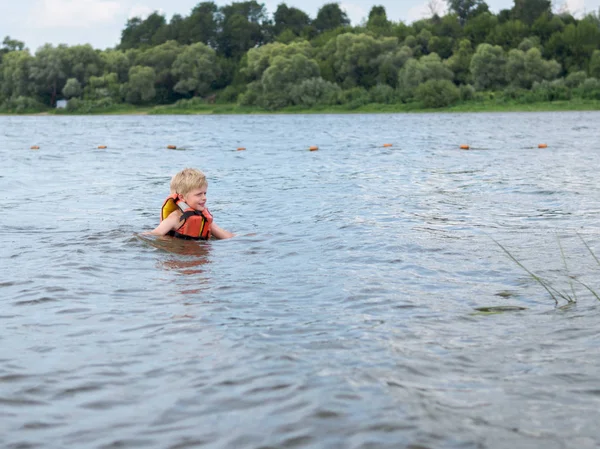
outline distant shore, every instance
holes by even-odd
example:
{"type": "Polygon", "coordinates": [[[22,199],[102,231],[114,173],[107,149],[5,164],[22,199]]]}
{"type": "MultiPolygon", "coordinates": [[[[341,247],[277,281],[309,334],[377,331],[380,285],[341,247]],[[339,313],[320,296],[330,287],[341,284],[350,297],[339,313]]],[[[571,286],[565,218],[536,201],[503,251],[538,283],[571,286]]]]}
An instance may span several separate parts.
{"type": "Polygon", "coordinates": [[[387,113],[450,113],[495,112],[541,112],[564,111],[589,111],[600,110],[600,100],[592,100],[574,99],[549,102],[524,103],[493,101],[480,101],[464,102],[448,107],[432,109],[423,108],[414,103],[406,104],[369,104],[354,108],[343,105],[335,106],[291,107],[275,110],[268,110],[256,107],[240,106],[236,104],[214,104],[194,105],[194,107],[181,107],[177,105],[138,106],[126,105],[119,105],[87,112],[72,112],[62,109],[54,109],[42,111],[29,111],[21,114],[11,113],[0,113],[4,116],[27,115],[39,116],[88,115],[243,115],[254,114],[258,115],[279,114],[344,114],[387,113]]]}

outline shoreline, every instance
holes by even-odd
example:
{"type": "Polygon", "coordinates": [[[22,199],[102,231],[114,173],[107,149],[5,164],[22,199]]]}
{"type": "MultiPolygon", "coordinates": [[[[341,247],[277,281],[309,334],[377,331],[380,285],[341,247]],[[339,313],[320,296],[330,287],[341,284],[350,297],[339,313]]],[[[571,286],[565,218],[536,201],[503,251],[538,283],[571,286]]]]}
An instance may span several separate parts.
{"type": "Polygon", "coordinates": [[[237,104],[226,104],[196,105],[192,107],[184,107],[177,105],[136,106],[122,105],[89,112],[83,112],[60,110],[55,109],[40,111],[30,111],[22,113],[0,112],[0,116],[83,116],[106,115],[255,115],[336,114],[423,113],[479,113],[502,112],[539,112],[600,111],[600,100],[588,100],[576,99],[548,102],[540,102],[527,104],[485,101],[481,102],[466,102],[448,107],[432,109],[422,108],[415,104],[377,104],[373,103],[354,108],[343,105],[333,106],[318,106],[311,108],[303,108],[292,106],[276,110],[267,110],[257,107],[238,106],[237,104]]]}

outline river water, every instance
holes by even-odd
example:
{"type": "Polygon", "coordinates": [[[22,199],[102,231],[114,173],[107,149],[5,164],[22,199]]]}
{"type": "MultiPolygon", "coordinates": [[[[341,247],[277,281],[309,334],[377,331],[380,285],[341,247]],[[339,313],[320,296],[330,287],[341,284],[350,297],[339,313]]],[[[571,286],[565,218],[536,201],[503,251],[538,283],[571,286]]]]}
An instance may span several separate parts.
{"type": "Polygon", "coordinates": [[[589,250],[600,256],[599,221],[600,112],[570,113],[186,116],[0,117],[2,217],[0,221],[0,447],[13,448],[419,448],[597,448],[600,444],[600,377],[599,301],[578,280],[600,291],[599,266],[589,250]],[[136,235],[156,226],[171,175],[185,167],[201,168],[209,179],[208,206],[220,226],[238,234],[231,240],[200,243],[136,235]],[[525,267],[577,302],[557,301],[502,250],[501,244],[525,267]]]}

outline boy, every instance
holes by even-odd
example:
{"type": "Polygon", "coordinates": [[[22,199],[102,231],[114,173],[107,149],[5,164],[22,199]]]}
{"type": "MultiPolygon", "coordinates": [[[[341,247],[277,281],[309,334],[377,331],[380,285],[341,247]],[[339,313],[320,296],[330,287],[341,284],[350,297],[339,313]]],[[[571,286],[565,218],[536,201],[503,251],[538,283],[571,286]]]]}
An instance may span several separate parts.
{"type": "Polygon", "coordinates": [[[196,169],[187,168],[174,175],[170,184],[171,195],[164,202],[161,213],[161,223],[153,230],[148,233],[159,236],[169,235],[184,239],[208,240],[211,236],[217,239],[228,239],[235,235],[225,230],[216,225],[210,212],[205,208],[208,183],[204,174],[196,169]]]}

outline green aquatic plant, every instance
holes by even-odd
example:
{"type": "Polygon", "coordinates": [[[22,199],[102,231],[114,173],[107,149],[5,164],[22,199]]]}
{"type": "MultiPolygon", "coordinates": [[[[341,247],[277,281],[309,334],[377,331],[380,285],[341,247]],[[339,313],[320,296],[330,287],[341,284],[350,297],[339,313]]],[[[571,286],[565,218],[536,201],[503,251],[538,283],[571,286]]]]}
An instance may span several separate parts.
{"type": "Polygon", "coordinates": [[[527,307],[515,306],[484,306],[482,307],[477,307],[473,308],[479,313],[476,314],[485,315],[492,315],[499,314],[507,312],[518,312],[527,310],[527,307]]]}
{"type": "MultiPolygon", "coordinates": [[[[591,287],[573,275],[569,273],[566,255],[560,240],[557,235],[557,240],[562,261],[564,266],[565,274],[569,284],[569,290],[560,290],[553,286],[550,281],[541,277],[528,268],[519,260],[503,245],[494,239],[492,239],[504,252],[505,254],[541,286],[542,286],[558,306],[560,300],[566,301],[568,305],[575,304],[578,300],[575,285],[579,285],[591,293],[594,297],[600,301],[600,295],[591,287]]],[[[577,234],[595,261],[600,267],[600,261],[589,245],[580,234],[577,234]]]]}
{"type": "Polygon", "coordinates": [[[572,294],[573,302],[577,302],[577,298],[574,287],[573,282],[574,277],[570,275],[569,276],[569,272],[567,264],[566,257],[564,253],[563,247],[560,240],[558,236],[557,237],[557,241],[561,255],[561,259],[562,259],[566,274],[568,279],[572,294]]]}

